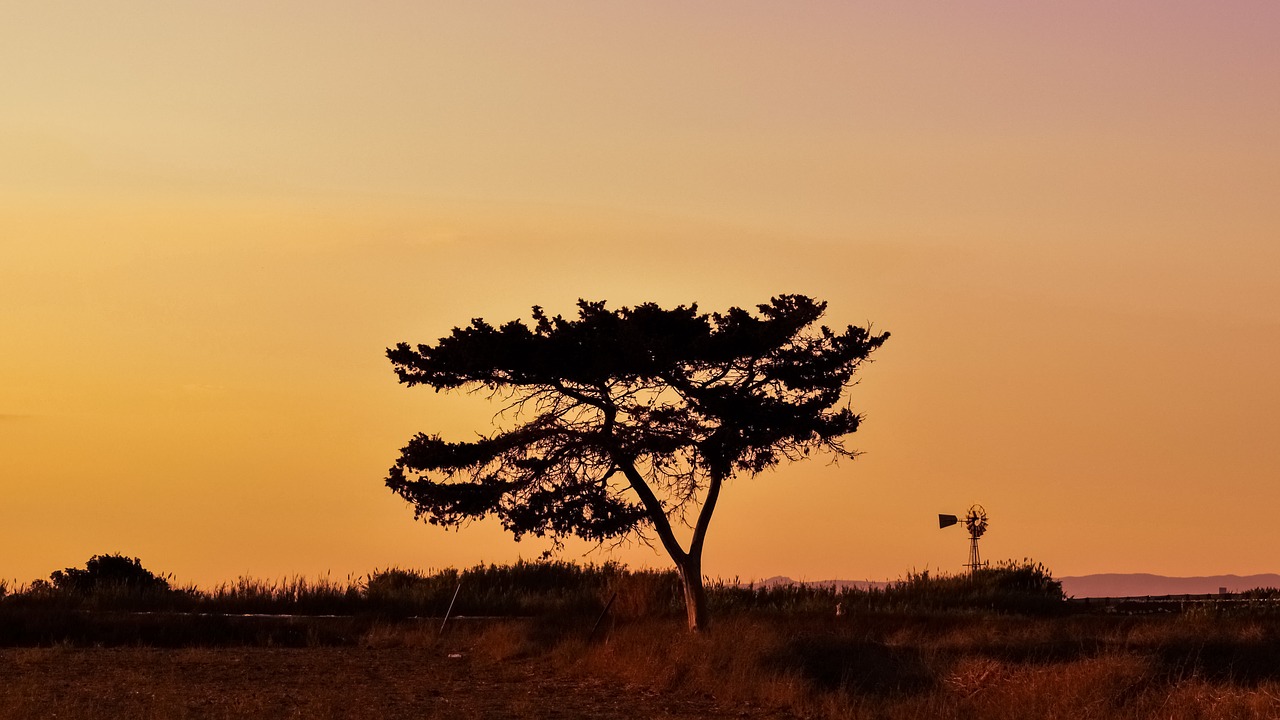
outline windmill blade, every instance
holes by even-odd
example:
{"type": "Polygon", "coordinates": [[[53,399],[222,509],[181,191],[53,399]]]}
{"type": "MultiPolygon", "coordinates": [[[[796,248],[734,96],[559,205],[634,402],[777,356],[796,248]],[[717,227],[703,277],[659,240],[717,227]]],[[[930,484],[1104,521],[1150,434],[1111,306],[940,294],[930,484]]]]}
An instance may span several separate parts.
{"type": "Polygon", "coordinates": [[[956,524],[960,521],[956,515],[938,514],[939,528],[945,528],[956,524]]]}
{"type": "Polygon", "coordinates": [[[968,510],[963,520],[964,525],[970,533],[971,537],[976,539],[986,533],[988,525],[987,513],[984,508],[978,504],[974,504],[968,510]]]}

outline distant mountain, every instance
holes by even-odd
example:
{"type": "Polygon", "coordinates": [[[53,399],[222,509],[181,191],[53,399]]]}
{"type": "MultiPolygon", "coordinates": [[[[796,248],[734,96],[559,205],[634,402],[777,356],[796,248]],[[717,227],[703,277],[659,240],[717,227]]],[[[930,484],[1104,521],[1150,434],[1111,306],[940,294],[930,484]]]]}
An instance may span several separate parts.
{"type": "Polygon", "coordinates": [[[1060,577],[1066,595],[1077,597],[1116,597],[1158,595],[1203,594],[1217,593],[1223,587],[1228,592],[1239,592],[1261,587],[1280,587],[1280,574],[1262,574],[1242,576],[1234,575],[1223,575],[1192,577],[1169,577],[1145,573],[1113,574],[1060,577]]]}

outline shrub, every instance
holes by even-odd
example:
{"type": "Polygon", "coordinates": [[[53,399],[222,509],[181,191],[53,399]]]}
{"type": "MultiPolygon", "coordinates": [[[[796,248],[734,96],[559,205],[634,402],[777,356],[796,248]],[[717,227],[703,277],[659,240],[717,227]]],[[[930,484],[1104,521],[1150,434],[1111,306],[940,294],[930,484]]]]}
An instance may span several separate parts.
{"type": "Polygon", "coordinates": [[[967,574],[930,576],[928,572],[910,573],[906,579],[889,585],[882,592],[890,605],[918,609],[961,610],[991,610],[1003,612],[1040,613],[1062,611],[1065,607],[1065,595],[1060,581],[1054,580],[1049,570],[1042,564],[1025,559],[1020,562],[1008,560],[1000,562],[994,567],[980,569],[967,574]]]}
{"type": "Polygon", "coordinates": [[[81,594],[90,594],[100,590],[121,590],[141,592],[164,592],[170,589],[168,578],[156,575],[143,567],[138,558],[129,558],[118,553],[110,555],[94,555],[87,561],[85,569],[71,568],[53,572],[50,577],[53,587],[60,591],[81,594]]]}

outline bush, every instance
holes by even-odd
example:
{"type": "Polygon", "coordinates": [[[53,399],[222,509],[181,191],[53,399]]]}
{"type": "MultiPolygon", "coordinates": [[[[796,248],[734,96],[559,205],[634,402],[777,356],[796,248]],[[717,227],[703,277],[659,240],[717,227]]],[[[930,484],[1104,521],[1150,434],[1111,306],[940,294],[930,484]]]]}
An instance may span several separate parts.
{"type": "Polygon", "coordinates": [[[1045,565],[1025,560],[1020,562],[1004,561],[994,567],[957,575],[932,575],[927,572],[909,573],[905,579],[890,583],[882,588],[865,589],[796,583],[777,585],[745,585],[715,581],[708,585],[708,596],[713,612],[775,612],[789,614],[833,614],[838,602],[846,611],[895,612],[952,612],[989,611],[1032,614],[1061,612],[1067,608],[1060,581],[1054,580],[1045,565]]]}
{"type": "Polygon", "coordinates": [[[156,575],[143,567],[138,558],[129,558],[118,553],[110,555],[94,555],[87,561],[85,569],[71,568],[53,572],[50,577],[53,587],[60,591],[78,594],[90,594],[102,590],[122,590],[141,593],[154,592],[164,592],[170,589],[168,578],[156,575]]]}
{"type": "Polygon", "coordinates": [[[907,579],[889,585],[881,592],[893,605],[918,609],[963,610],[988,610],[1034,614],[1056,612],[1065,609],[1065,595],[1060,581],[1054,580],[1049,570],[1042,564],[1025,559],[1020,562],[1003,560],[994,567],[978,569],[974,572],[958,575],[931,576],[926,572],[909,574],[907,579]]]}

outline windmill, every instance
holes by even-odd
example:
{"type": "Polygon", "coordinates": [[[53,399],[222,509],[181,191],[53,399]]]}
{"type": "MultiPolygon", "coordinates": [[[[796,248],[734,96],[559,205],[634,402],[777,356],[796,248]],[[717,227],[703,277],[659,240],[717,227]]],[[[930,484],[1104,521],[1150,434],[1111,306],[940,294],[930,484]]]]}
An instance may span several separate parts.
{"type": "MultiPolygon", "coordinates": [[[[971,573],[988,565],[981,560],[978,547],[978,540],[986,531],[988,527],[987,513],[981,505],[974,504],[969,509],[963,521],[970,534],[970,546],[969,561],[965,566],[969,568],[971,573]]],[[[940,529],[959,523],[960,519],[956,515],[938,514],[940,529]]]]}

